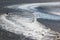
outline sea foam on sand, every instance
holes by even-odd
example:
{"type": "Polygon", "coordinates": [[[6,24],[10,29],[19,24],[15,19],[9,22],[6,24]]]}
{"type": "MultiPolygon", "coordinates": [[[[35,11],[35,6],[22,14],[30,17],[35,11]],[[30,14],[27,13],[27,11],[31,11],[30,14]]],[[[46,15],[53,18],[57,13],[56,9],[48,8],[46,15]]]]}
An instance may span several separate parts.
{"type": "Polygon", "coordinates": [[[43,25],[36,20],[33,21],[35,22],[30,22],[30,19],[26,19],[26,18],[19,16],[21,15],[16,15],[12,16],[14,15],[10,16],[7,14],[2,14],[4,15],[0,15],[0,24],[2,27],[1,28],[8,31],[12,32],[16,34],[22,34],[27,37],[29,37],[33,39],[40,40],[53,40],[55,35],[54,36],[55,32],[54,32],[48,28],[47,29],[45,25],[43,25]]]}

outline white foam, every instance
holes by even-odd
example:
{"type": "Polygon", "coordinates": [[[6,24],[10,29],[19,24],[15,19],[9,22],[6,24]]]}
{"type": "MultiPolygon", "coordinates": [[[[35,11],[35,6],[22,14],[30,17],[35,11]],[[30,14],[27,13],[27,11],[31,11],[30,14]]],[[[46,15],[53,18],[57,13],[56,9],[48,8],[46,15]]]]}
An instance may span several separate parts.
{"type": "MultiPolygon", "coordinates": [[[[2,29],[8,30],[6,30],[15,33],[15,34],[22,34],[25,35],[26,37],[30,37],[34,39],[37,39],[37,40],[43,40],[46,39],[47,40],[47,38],[50,38],[49,40],[51,39],[50,37],[52,36],[55,36],[52,34],[49,33],[52,32],[50,29],[45,29],[45,26],[38,22],[37,21],[35,21],[31,23],[31,22],[23,21],[20,18],[18,15],[17,16],[12,16],[7,18],[7,19],[6,16],[9,16],[5,14],[0,16],[0,24],[2,26],[2,29]],[[10,18],[11,20],[8,20],[8,18],[10,18]],[[17,18],[17,17],[19,17],[17,18]],[[42,34],[44,34],[42,35],[42,34]],[[19,19],[18,18],[19,18],[19,19]],[[12,21],[13,20],[13,21],[12,21]],[[49,37],[48,37],[49,36],[49,37]]],[[[22,19],[25,20],[25,19],[22,19]]],[[[28,21],[30,21],[28,20],[28,21]]]]}

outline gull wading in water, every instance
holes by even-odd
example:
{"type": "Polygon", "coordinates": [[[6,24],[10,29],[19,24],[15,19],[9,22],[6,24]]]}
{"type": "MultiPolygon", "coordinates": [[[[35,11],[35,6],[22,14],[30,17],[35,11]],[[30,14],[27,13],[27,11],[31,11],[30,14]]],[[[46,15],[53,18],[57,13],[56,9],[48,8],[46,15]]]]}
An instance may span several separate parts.
{"type": "Polygon", "coordinates": [[[4,8],[8,8],[18,10],[21,12],[10,12],[7,14],[1,14],[0,17],[0,25],[2,26],[1,29],[8,30],[6,31],[12,32],[16,34],[22,34],[27,37],[29,37],[35,40],[54,40],[56,35],[55,36],[56,32],[52,30],[49,28],[48,28],[44,25],[37,21],[37,18],[43,18],[53,20],[60,20],[59,16],[54,15],[50,14],[42,13],[44,12],[40,12],[35,8],[38,7],[41,5],[42,6],[46,5],[49,6],[50,4],[50,6],[54,6],[60,4],[60,3],[55,3],[57,4],[51,3],[33,3],[35,4],[31,3],[33,4],[27,4],[17,5],[13,5],[4,7],[4,8]],[[53,5],[51,5],[51,4],[52,4],[53,5]],[[47,16],[46,17],[46,15],[47,15],[47,16]],[[52,18],[51,19],[51,17],[52,17],[52,18]],[[55,17],[55,18],[54,19],[54,17],[55,17]]]}

